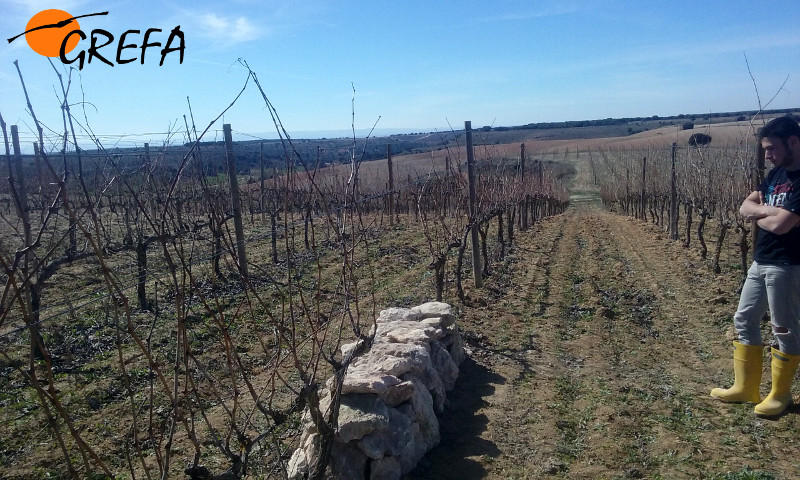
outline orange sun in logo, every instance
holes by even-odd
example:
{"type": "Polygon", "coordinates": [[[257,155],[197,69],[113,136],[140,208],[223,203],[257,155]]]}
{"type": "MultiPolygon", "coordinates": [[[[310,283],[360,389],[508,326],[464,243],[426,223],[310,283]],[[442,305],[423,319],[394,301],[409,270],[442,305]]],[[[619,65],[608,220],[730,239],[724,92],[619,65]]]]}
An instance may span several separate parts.
{"type": "MultiPolygon", "coordinates": [[[[49,57],[59,57],[61,46],[67,34],[81,28],[76,19],[70,20],[74,17],[67,12],[56,9],[48,9],[38,13],[30,19],[26,27],[25,37],[30,48],[41,55],[49,57]]],[[[80,39],[79,35],[72,35],[65,46],[65,53],[69,52],[76,47],[80,39]]]]}

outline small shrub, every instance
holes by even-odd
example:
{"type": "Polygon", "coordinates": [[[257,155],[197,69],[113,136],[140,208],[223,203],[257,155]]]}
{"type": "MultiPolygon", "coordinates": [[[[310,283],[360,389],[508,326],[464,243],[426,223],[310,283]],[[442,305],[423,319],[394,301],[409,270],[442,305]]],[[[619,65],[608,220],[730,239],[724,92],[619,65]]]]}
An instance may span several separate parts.
{"type": "Polygon", "coordinates": [[[700,133],[694,133],[689,139],[688,144],[692,146],[698,146],[705,145],[711,142],[712,138],[711,136],[706,134],[700,133]]]}

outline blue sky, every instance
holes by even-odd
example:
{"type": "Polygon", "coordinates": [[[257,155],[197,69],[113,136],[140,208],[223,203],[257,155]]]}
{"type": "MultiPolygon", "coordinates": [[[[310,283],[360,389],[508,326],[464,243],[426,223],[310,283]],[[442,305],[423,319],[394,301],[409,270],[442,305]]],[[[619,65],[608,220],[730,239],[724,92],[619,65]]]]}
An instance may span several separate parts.
{"type": "MultiPolygon", "coordinates": [[[[356,129],[406,132],[463,127],[465,119],[475,126],[505,126],[541,122],[758,109],[758,98],[745,60],[746,56],[763,104],[775,96],[769,108],[800,107],[800,1],[627,1],[593,0],[489,1],[407,1],[250,0],[181,2],[169,1],[88,1],[0,0],[3,12],[0,23],[4,40],[23,32],[29,19],[39,11],[57,7],[76,16],[108,10],[108,16],[80,19],[82,31],[103,28],[118,37],[127,30],[164,29],[150,39],[166,43],[169,31],[179,24],[186,41],[185,60],[179,65],[177,54],[169,54],[160,68],[158,49],[147,50],[146,61],[111,67],[96,61],[72,72],[71,102],[74,116],[103,136],[106,146],[162,143],[166,131],[182,130],[189,99],[197,126],[201,130],[228,106],[244,85],[248,73],[236,60],[242,58],[250,65],[290,134],[329,136],[335,131],[343,135],[351,129],[354,99],[356,129]]],[[[63,131],[56,73],[46,58],[32,51],[22,38],[0,46],[0,113],[7,124],[18,124],[25,144],[31,142],[33,127],[13,60],[18,60],[36,115],[50,130],[63,131]]],[[[237,132],[274,137],[272,122],[259,92],[252,83],[211,134],[213,139],[224,120],[237,132]]],[[[66,79],[69,70],[56,57],[54,63],[66,79]]],[[[116,43],[102,51],[115,58],[116,43]]],[[[142,35],[128,37],[140,45],[142,35]]],[[[172,139],[184,142],[182,132],[172,139]]],[[[86,40],[78,48],[89,48],[86,40]]]]}

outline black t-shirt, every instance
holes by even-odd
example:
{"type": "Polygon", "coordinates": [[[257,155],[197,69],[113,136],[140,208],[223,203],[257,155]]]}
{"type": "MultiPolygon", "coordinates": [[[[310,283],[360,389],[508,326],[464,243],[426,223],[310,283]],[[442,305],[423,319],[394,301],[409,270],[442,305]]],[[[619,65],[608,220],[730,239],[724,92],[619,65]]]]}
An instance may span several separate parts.
{"type": "MultiPolygon", "coordinates": [[[[754,258],[758,263],[776,265],[800,265],[800,229],[796,226],[783,235],[777,235],[760,228],[754,258]]],[[[764,196],[765,204],[782,208],[800,216],[800,170],[790,172],[781,167],[775,167],[769,173],[760,189],[764,196]]]]}

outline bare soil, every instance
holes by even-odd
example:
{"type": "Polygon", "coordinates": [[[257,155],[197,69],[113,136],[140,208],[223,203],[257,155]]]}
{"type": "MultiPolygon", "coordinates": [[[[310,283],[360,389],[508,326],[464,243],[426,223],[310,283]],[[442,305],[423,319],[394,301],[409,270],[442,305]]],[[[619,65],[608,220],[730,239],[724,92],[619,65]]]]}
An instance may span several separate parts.
{"type": "MultiPolygon", "coordinates": [[[[710,397],[711,388],[732,383],[732,364],[729,329],[741,275],[730,269],[717,276],[693,249],[686,249],[654,225],[603,211],[586,202],[575,202],[567,213],[541,221],[533,230],[517,234],[515,251],[505,270],[490,277],[482,298],[472,298],[474,306],[464,308],[461,324],[469,352],[441,423],[442,442],[409,478],[428,479],[502,479],[547,478],[594,479],[800,478],[800,447],[796,433],[800,423],[800,410],[794,408],[775,422],[754,417],[751,405],[724,404],[710,397]]],[[[769,391],[769,369],[766,354],[762,395],[769,391]]]]}

